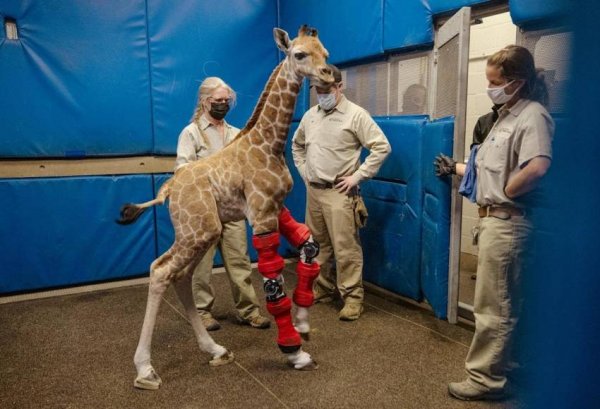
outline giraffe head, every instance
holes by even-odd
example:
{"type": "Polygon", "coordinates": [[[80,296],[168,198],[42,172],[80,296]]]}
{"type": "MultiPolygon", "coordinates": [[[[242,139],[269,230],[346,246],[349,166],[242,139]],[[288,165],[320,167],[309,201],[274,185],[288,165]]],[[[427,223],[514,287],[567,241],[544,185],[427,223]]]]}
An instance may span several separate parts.
{"type": "Polygon", "coordinates": [[[294,40],[290,40],[287,32],[278,28],[274,28],[274,35],[275,41],[279,49],[284,52],[293,72],[300,77],[309,77],[313,82],[321,84],[325,87],[333,83],[334,79],[331,71],[327,66],[327,59],[329,54],[320,41],[317,34],[317,30],[303,25],[300,29],[298,35],[294,40]]]}

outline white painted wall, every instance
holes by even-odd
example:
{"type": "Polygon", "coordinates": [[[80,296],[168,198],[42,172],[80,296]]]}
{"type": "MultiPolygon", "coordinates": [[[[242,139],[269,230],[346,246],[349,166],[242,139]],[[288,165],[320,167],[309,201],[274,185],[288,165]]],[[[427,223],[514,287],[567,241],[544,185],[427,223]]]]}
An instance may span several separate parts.
{"type": "MultiPolygon", "coordinates": [[[[512,23],[509,12],[484,18],[483,23],[471,26],[468,84],[467,110],[465,144],[466,150],[465,161],[470,153],[469,147],[472,141],[472,132],[478,118],[491,110],[492,104],[486,93],[487,83],[485,72],[486,61],[489,56],[505,46],[516,42],[517,27],[512,23]]],[[[472,244],[471,230],[478,223],[477,207],[468,200],[463,198],[463,207],[461,251],[476,255],[478,250],[472,244]]]]}

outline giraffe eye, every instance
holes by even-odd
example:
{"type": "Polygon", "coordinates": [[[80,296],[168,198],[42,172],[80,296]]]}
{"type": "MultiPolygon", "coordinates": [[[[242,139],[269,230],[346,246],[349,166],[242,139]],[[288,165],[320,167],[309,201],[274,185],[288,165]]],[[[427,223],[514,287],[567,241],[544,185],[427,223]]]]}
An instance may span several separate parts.
{"type": "Polygon", "coordinates": [[[302,52],[296,52],[294,55],[294,56],[297,60],[301,60],[305,58],[307,55],[306,53],[302,52]]]}

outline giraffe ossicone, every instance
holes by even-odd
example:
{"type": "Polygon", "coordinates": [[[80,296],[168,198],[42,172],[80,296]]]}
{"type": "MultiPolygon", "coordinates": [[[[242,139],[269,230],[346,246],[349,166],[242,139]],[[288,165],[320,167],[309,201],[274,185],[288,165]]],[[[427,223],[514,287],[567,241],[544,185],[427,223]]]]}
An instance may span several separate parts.
{"type": "Polygon", "coordinates": [[[291,41],[286,31],[277,28],[273,30],[275,42],[285,57],[272,73],[248,122],[233,142],[217,153],[182,167],[162,186],[154,200],[139,204],[126,204],[121,210],[120,224],[132,223],[150,206],[162,204],[169,198],[169,210],[175,233],[174,244],[151,264],[149,289],[145,316],[139,342],[133,359],[138,373],[133,386],[143,389],[158,389],[162,382],[151,363],[151,340],[162,296],[172,282],[191,322],[200,349],[212,355],[211,365],[216,366],[233,362],[234,356],[230,351],[215,342],[202,325],[193,300],[191,285],[191,275],[195,266],[220,236],[222,223],[247,218],[253,230],[253,241],[258,253],[258,268],[264,279],[264,287],[267,294],[267,309],[275,318],[278,329],[277,343],[293,368],[301,370],[315,369],[316,365],[311,356],[302,349],[301,338],[309,338],[308,309],[313,302],[312,284],[319,272],[319,265],[314,261],[318,248],[306,226],[295,221],[282,203],[292,187],[292,179],[284,158],[285,145],[297,98],[303,80],[306,76],[314,83],[326,86],[335,82],[326,62],[328,53],[320,41],[316,30],[302,25],[296,38],[291,41]],[[282,273],[284,262],[277,252],[280,231],[300,252],[300,259],[297,265],[298,283],[293,296],[297,309],[295,323],[291,316],[291,301],[284,291],[282,273]]]}

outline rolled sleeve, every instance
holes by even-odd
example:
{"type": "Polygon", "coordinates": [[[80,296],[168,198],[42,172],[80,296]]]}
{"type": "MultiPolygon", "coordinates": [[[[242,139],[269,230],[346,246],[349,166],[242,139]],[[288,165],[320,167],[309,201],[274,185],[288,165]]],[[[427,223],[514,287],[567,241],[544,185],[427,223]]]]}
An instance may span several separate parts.
{"type": "Polygon", "coordinates": [[[391,151],[391,147],[385,135],[381,129],[370,116],[368,113],[365,112],[358,116],[356,134],[362,146],[368,149],[370,153],[365,160],[353,175],[357,182],[374,177],[391,151]]]}
{"type": "Polygon", "coordinates": [[[538,115],[532,115],[523,128],[521,135],[521,141],[518,156],[518,164],[520,168],[524,167],[530,160],[536,157],[543,156],[552,159],[552,136],[554,132],[554,122],[549,114],[541,113],[538,115]]]}

